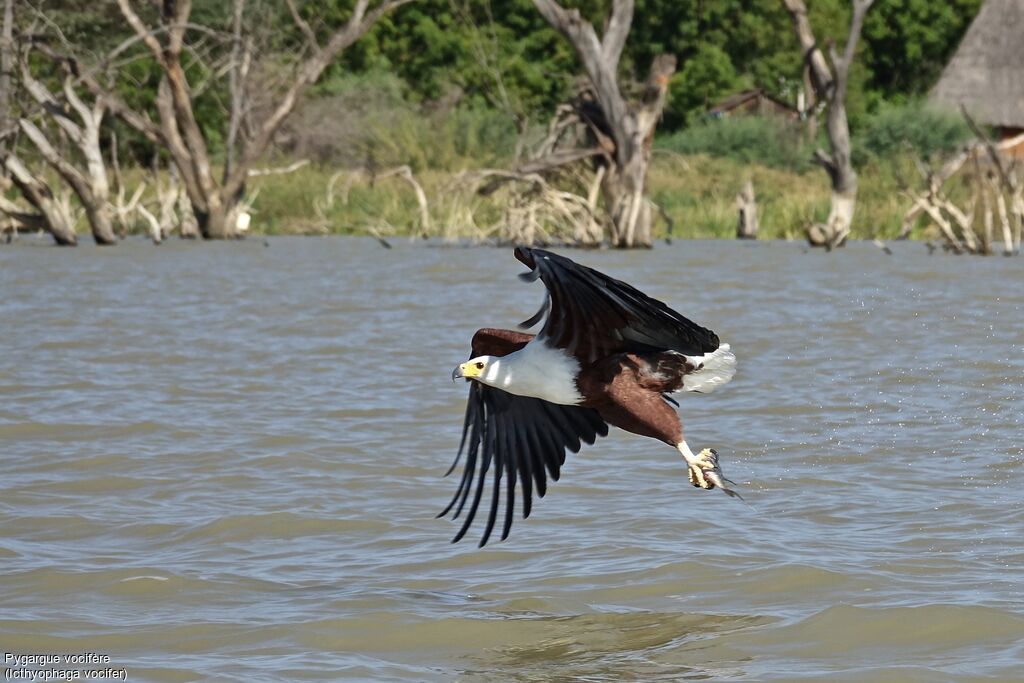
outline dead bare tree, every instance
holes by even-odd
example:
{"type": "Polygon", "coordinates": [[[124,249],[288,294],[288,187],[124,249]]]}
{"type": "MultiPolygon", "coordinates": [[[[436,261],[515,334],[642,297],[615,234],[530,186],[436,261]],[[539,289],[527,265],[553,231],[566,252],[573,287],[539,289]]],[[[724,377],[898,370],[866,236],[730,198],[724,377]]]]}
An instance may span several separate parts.
{"type": "Polygon", "coordinates": [[[900,237],[906,237],[922,214],[931,220],[946,250],[959,254],[989,255],[994,253],[996,244],[995,226],[997,219],[1005,256],[1019,253],[1024,220],[1024,185],[1021,181],[1018,167],[1007,160],[1003,152],[1020,143],[1024,135],[998,143],[991,141],[965,110],[964,115],[978,140],[933,171],[919,162],[919,170],[926,183],[923,191],[905,191],[912,203],[903,220],[900,237]],[[963,171],[965,177],[960,186],[969,186],[972,192],[965,205],[959,207],[950,197],[944,186],[963,171]]]}
{"type": "Polygon", "coordinates": [[[4,150],[2,161],[5,169],[14,185],[37,213],[28,212],[10,201],[0,197],[0,208],[11,218],[23,226],[31,228],[35,227],[49,232],[57,244],[63,246],[73,246],[77,244],[77,237],[75,229],[75,219],[70,203],[70,194],[66,192],[54,191],[47,182],[29,170],[13,150],[4,150]]]}
{"type": "Polygon", "coordinates": [[[1005,140],[999,145],[995,144],[970,115],[966,107],[961,105],[962,112],[969,126],[979,139],[984,147],[989,159],[997,173],[990,175],[990,184],[995,197],[1003,232],[1006,255],[1016,254],[1020,252],[1021,241],[1024,230],[1024,185],[1019,177],[1016,163],[1008,164],[1001,153],[1005,149],[1012,149],[1014,144],[1019,145],[1023,136],[1017,136],[1015,140],[1005,140]],[[1004,196],[1004,192],[1009,198],[1009,203],[1004,196]]]}
{"type": "Polygon", "coordinates": [[[3,24],[0,34],[0,166],[3,170],[0,186],[0,209],[7,218],[6,230],[12,235],[20,229],[40,229],[51,233],[58,245],[74,245],[78,242],[74,226],[75,221],[68,194],[59,188],[55,192],[46,180],[31,171],[18,155],[13,140],[18,129],[19,120],[12,115],[11,92],[16,60],[15,54],[13,0],[6,0],[4,7],[3,24]],[[16,187],[30,208],[25,207],[9,199],[2,194],[10,184],[16,187]]]}
{"type": "Polygon", "coordinates": [[[478,241],[486,240],[502,244],[572,245],[578,247],[596,247],[602,244],[606,219],[598,209],[601,187],[609,166],[607,158],[610,148],[587,143],[587,129],[576,106],[564,104],[559,106],[549,124],[547,136],[525,154],[526,160],[515,170],[486,169],[459,173],[441,196],[441,203],[447,205],[446,240],[457,239],[450,231],[457,226],[478,241]],[[489,225],[480,226],[494,216],[494,204],[501,206],[500,220],[489,225]],[[491,198],[489,203],[480,203],[485,198],[491,198]],[[592,159],[599,160],[591,166],[592,159]]]}
{"type": "Polygon", "coordinates": [[[596,208],[603,167],[591,181],[589,193],[574,192],[564,189],[567,184],[583,185],[586,179],[568,167],[561,172],[558,184],[539,173],[520,174],[509,172],[484,171],[476,174],[478,181],[488,180],[488,176],[499,175],[510,190],[500,221],[484,232],[499,243],[514,244],[539,244],[544,245],[569,244],[579,247],[593,247],[601,245],[602,231],[596,208]],[[568,175],[579,176],[567,182],[563,177],[568,175]]]}
{"type": "Polygon", "coordinates": [[[322,45],[291,0],[284,0],[292,16],[306,40],[306,56],[289,80],[289,84],[258,121],[248,100],[252,94],[246,83],[251,66],[252,52],[243,33],[246,0],[233,0],[231,51],[228,69],[231,98],[227,138],[230,143],[220,180],[215,179],[204,134],[194,115],[193,89],[186,76],[182,62],[192,5],[191,0],[158,0],[159,27],[154,30],[145,24],[130,0],[117,0],[122,16],[162,69],[162,77],[156,102],[159,124],[157,131],[145,117],[124,108],[115,112],[132,126],[156,135],[168,149],[190,200],[202,235],[210,240],[236,236],[248,171],[268,148],[275,133],[294,108],[300,96],[335,58],[368,31],[383,15],[413,0],[383,0],[371,9],[371,0],[357,0],[348,20],[333,32],[322,45]],[[252,126],[241,125],[247,116],[252,126]]]}
{"type": "Polygon", "coordinates": [[[107,108],[102,98],[96,98],[90,107],[79,97],[69,79],[64,81],[62,102],[31,74],[26,61],[21,69],[21,77],[24,88],[79,151],[85,162],[85,171],[80,170],[67,155],[60,152],[41,127],[28,117],[22,117],[19,121],[20,130],[33,144],[41,157],[73,191],[83,207],[95,241],[98,245],[110,245],[118,242],[112,226],[112,209],[109,199],[109,182],[100,144],[101,125],[107,108]],[[80,120],[75,122],[65,102],[80,120]]]}
{"type": "MultiPolygon", "coordinates": [[[[47,187],[36,182],[22,162],[11,151],[13,135],[16,129],[11,116],[11,92],[15,58],[15,47],[13,39],[13,0],[4,0],[3,22],[0,28],[0,170],[0,208],[6,219],[0,232],[7,232],[9,241],[20,229],[46,229],[48,225],[47,217],[40,205],[52,207],[47,200],[52,195],[47,187]],[[34,213],[5,197],[4,192],[13,184],[20,189],[22,182],[36,202],[30,202],[38,213],[34,213]]],[[[74,243],[74,231],[70,228],[58,231],[67,243],[74,243]]]]}
{"type": "Polygon", "coordinates": [[[852,14],[846,43],[841,55],[833,46],[829,46],[830,66],[812,30],[804,0],[781,0],[791,17],[810,76],[812,88],[818,100],[826,103],[826,128],[831,154],[819,149],[814,153],[814,161],[823,167],[829,175],[832,189],[830,213],[825,223],[811,225],[807,231],[808,240],[814,246],[824,246],[827,250],[841,245],[849,235],[855,208],[857,189],[857,177],[851,162],[849,129],[845,107],[849,71],[866,14],[875,0],[852,0],[852,14]]]}
{"type": "MultiPolygon", "coordinates": [[[[615,0],[603,36],[599,38],[593,25],[582,18],[577,9],[567,10],[553,0],[532,0],[543,17],[572,44],[584,67],[593,96],[594,111],[585,119],[604,156],[598,162],[606,165],[601,185],[609,227],[609,241],[614,248],[649,247],[651,243],[651,203],[646,194],[646,179],[654,131],[663,109],[669,81],[677,65],[673,55],[659,55],[653,62],[646,84],[638,101],[629,104],[622,93],[617,76],[619,61],[632,24],[634,0],[615,0]]],[[[556,160],[551,160],[551,168],[559,165],[556,160]]]]}
{"type": "MultiPolygon", "coordinates": [[[[5,0],[2,26],[0,26],[0,131],[6,131],[10,125],[10,98],[12,79],[14,70],[13,13],[13,0],[5,0]]],[[[7,139],[0,139],[0,148],[6,147],[7,139]]]]}

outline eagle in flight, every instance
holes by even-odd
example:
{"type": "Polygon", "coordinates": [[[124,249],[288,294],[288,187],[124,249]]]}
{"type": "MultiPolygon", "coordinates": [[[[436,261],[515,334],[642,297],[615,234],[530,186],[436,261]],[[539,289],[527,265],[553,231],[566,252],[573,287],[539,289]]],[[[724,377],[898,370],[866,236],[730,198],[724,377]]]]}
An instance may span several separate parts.
{"type": "Polygon", "coordinates": [[[514,253],[531,271],[520,275],[524,281],[542,280],[548,292],[540,311],[519,326],[526,330],[544,320],[538,335],[503,329],[483,328],[472,337],[471,359],[454,368],[452,379],[465,378],[470,386],[461,443],[449,475],[466,452],[466,460],[461,482],[452,500],[439,517],[454,511],[453,520],[466,510],[465,519],[453,542],[459,541],[472,525],[486,487],[492,487],[489,514],[480,547],[486,544],[496,524],[500,499],[505,498],[502,540],[507,538],[514,515],[516,483],[520,483],[523,518],[530,516],[534,491],[543,498],[547,489],[547,479],[558,480],[566,449],[576,452],[608,433],[608,425],[667,443],[678,450],[687,464],[690,484],[702,489],[719,488],[731,496],[738,496],[720,470],[716,450],[706,449],[695,455],[685,441],[672,394],[679,391],[710,392],[732,379],[737,361],[728,344],[721,344],[717,335],[625,283],[546,250],[518,247],[514,253]]]}

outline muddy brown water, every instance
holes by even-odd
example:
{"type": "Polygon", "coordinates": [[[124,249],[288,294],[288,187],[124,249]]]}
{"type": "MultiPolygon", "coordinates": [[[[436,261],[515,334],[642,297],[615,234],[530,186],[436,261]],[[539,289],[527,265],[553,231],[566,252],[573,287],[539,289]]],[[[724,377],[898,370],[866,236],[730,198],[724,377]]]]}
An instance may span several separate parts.
{"type": "Polygon", "coordinates": [[[477,326],[510,326],[535,312],[542,286],[516,281],[520,266],[506,249],[437,248],[398,241],[390,252],[359,238],[274,238],[237,244],[125,243],[113,249],[33,247],[30,239],[0,250],[0,650],[12,654],[100,653],[132,681],[456,680],[475,681],[663,680],[1024,681],[1024,259],[929,256],[921,244],[898,244],[892,257],[861,243],[829,256],[792,243],[680,242],[648,252],[571,254],[670,303],[732,344],[741,363],[735,380],[718,394],[681,396],[683,423],[691,446],[715,446],[750,505],[691,488],[677,453],[658,443],[617,432],[567,461],[563,477],[504,543],[476,549],[477,528],[461,545],[448,544],[457,526],[435,518],[458,482],[443,478],[459,437],[466,388],[449,380],[477,326]]]}

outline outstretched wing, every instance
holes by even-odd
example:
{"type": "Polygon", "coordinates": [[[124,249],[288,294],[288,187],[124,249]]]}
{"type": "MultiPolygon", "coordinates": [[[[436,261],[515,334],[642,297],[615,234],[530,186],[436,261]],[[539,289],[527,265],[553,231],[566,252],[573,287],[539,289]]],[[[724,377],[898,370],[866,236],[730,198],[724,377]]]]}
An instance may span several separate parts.
{"type": "Polygon", "coordinates": [[[486,545],[495,526],[500,498],[505,497],[501,540],[507,538],[513,519],[516,483],[520,482],[523,519],[530,516],[533,490],[542,498],[547,491],[547,477],[558,481],[566,449],[577,453],[584,443],[593,444],[597,437],[608,435],[608,426],[593,409],[555,404],[537,398],[517,396],[471,380],[462,438],[457,456],[447,474],[454,470],[465,450],[466,461],[459,487],[448,506],[437,516],[442,517],[454,509],[453,519],[457,519],[470,501],[463,525],[452,541],[457,542],[466,534],[474,519],[488,484],[487,477],[491,473],[491,502],[486,526],[479,547],[486,545]]]}
{"type": "Polygon", "coordinates": [[[648,296],[629,285],[590,268],[578,264],[569,259],[544,250],[520,247],[515,250],[516,257],[532,270],[519,276],[526,281],[541,280],[547,288],[547,298],[539,311],[520,326],[526,329],[545,319],[538,337],[551,345],[564,349],[585,364],[617,352],[642,352],[656,350],[672,350],[688,356],[698,356],[715,351],[719,346],[719,338],[715,333],[694,323],[663,303],[648,296]]]}

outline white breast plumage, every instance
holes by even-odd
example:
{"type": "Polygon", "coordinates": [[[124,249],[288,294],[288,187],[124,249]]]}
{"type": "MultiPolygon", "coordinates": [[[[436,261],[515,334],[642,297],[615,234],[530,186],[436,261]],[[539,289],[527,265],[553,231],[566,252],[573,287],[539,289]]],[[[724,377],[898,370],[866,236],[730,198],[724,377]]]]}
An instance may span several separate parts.
{"type": "Polygon", "coordinates": [[[483,377],[484,382],[516,395],[536,397],[556,404],[571,405],[580,403],[583,399],[578,390],[576,380],[579,370],[579,364],[574,358],[560,349],[549,347],[535,338],[521,350],[498,359],[490,364],[483,377]]]}

